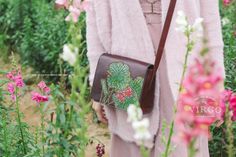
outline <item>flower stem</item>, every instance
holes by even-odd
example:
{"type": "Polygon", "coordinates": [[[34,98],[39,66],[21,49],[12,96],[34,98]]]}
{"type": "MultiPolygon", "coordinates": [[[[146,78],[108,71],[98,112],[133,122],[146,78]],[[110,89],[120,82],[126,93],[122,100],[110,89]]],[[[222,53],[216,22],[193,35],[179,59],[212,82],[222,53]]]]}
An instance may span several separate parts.
{"type": "Polygon", "coordinates": [[[150,150],[144,147],[143,143],[140,147],[140,151],[142,156],[145,157],[149,157],[150,155],[150,150]]]}
{"type": "Polygon", "coordinates": [[[25,143],[24,135],[23,132],[21,119],[19,107],[18,96],[18,90],[16,87],[16,107],[17,117],[17,121],[19,126],[21,138],[23,146],[23,151],[26,156],[27,153],[25,143]]]}
{"type": "Polygon", "coordinates": [[[40,107],[39,105],[40,110],[41,120],[41,137],[42,151],[42,156],[44,156],[45,152],[44,145],[45,141],[44,134],[45,127],[44,123],[45,115],[43,110],[43,106],[40,104],[39,103],[40,107]]]}
{"type": "Polygon", "coordinates": [[[5,156],[8,157],[10,156],[9,152],[10,154],[9,149],[9,144],[7,140],[8,139],[8,135],[7,132],[8,134],[7,123],[6,125],[7,121],[6,123],[7,116],[5,112],[4,111],[2,116],[3,124],[3,129],[4,143],[5,156]]]}
{"type": "Polygon", "coordinates": [[[193,142],[192,140],[188,146],[188,157],[195,157],[197,150],[196,152],[195,145],[195,140],[193,140],[193,142]]]}
{"type": "Polygon", "coordinates": [[[228,142],[227,147],[228,157],[233,157],[235,156],[234,147],[234,137],[233,133],[232,122],[229,110],[229,103],[226,108],[226,131],[227,137],[226,135],[228,142]]]}
{"type": "MultiPolygon", "coordinates": [[[[188,33],[186,33],[187,41],[187,50],[186,50],[184,62],[183,67],[183,71],[181,77],[181,79],[178,91],[178,98],[182,90],[182,87],[184,79],[187,69],[187,65],[188,57],[192,49],[190,37],[190,34],[188,33]]],[[[174,132],[174,118],[171,122],[170,127],[168,138],[168,139],[165,150],[164,157],[168,157],[170,153],[170,149],[172,137],[174,132]]],[[[177,102],[175,102],[174,107],[174,115],[176,114],[177,110],[177,102]]]]}

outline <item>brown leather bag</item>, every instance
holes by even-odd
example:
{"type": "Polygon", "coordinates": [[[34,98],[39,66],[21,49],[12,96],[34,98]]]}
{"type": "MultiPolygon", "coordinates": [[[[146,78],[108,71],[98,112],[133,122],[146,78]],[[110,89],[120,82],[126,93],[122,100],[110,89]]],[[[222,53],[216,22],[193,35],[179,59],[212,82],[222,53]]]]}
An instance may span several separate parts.
{"type": "Polygon", "coordinates": [[[154,104],[155,83],[156,73],[160,63],[164,49],[165,44],[171,22],[175,6],[177,0],[171,0],[169,6],[166,18],[160,40],[156,56],[154,65],[130,58],[122,56],[105,53],[100,56],[97,66],[93,83],[92,87],[91,94],[92,99],[101,103],[107,105],[114,107],[118,109],[126,110],[130,104],[135,104],[140,106],[144,114],[152,111],[154,104]]]}

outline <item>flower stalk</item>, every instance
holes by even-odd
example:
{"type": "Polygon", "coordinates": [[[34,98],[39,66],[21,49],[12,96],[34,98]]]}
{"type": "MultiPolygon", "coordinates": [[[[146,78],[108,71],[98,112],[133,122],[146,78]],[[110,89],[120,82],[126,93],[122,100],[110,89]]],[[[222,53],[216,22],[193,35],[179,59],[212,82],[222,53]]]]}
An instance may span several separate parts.
{"type": "Polygon", "coordinates": [[[19,126],[21,139],[23,147],[23,153],[26,155],[27,154],[25,141],[24,136],[22,125],[20,111],[19,106],[19,102],[18,98],[19,100],[18,95],[18,88],[15,89],[16,99],[16,103],[15,101],[16,105],[16,109],[17,117],[17,121],[19,126]]]}
{"type": "Polygon", "coordinates": [[[234,146],[234,141],[233,126],[232,128],[233,124],[233,123],[231,119],[232,116],[230,114],[230,108],[229,110],[230,106],[229,103],[227,103],[225,116],[226,130],[226,135],[228,142],[227,147],[228,157],[235,157],[234,146]]]}
{"type": "Polygon", "coordinates": [[[40,114],[41,118],[41,138],[42,152],[42,156],[44,156],[45,152],[44,143],[45,145],[45,139],[44,134],[45,126],[44,121],[45,123],[45,114],[43,110],[43,106],[40,106],[43,104],[39,103],[40,114]]]}
{"type": "MultiPolygon", "coordinates": [[[[191,32],[187,30],[186,32],[185,30],[185,35],[187,39],[187,42],[185,55],[183,67],[183,71],[182,72],[180,84],[178,90],[178,98],[181,92],[183,87],[183,83],[187,69],[187,64],[190,52],[192,51],[193,47],[193,41],[191,41],[191,32]]],[[[170,153],[171,141],[173,136],[174,130],[174,118],[171,122],[169,132],[167,143],[165,149],[164,157],[168,157],[170,153]]],[[[176,114],[177,110],[177,102],[175,102],[174,107],[174,115],[176,114]]]]}

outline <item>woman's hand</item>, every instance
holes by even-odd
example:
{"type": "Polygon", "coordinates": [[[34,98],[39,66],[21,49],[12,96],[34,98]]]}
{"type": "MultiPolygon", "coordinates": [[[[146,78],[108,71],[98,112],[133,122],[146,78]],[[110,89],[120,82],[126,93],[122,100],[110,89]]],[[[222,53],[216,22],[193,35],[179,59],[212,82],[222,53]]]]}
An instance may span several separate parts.
{"type": "Polygon", "coordinates": [[[105,124],[109,123],[108,122],[108,121],[105,114],[104,108],[100,103],[93,100],[92,101],[92,107],[95,111],[99,121],[100,121],[105,124]]]}

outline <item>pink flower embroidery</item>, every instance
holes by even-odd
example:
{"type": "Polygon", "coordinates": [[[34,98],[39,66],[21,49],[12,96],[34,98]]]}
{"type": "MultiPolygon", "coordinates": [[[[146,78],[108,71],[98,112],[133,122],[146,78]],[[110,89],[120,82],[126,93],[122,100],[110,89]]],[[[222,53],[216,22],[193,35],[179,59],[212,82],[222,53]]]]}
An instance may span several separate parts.
{"type": "Polygon", "coordinates": [[[120,102],[124,102],[126,98],[127,97],[131,97],[133,93],[132,89],[129,87],[117,93],[116,96],[119,100],[120,102]]]}

